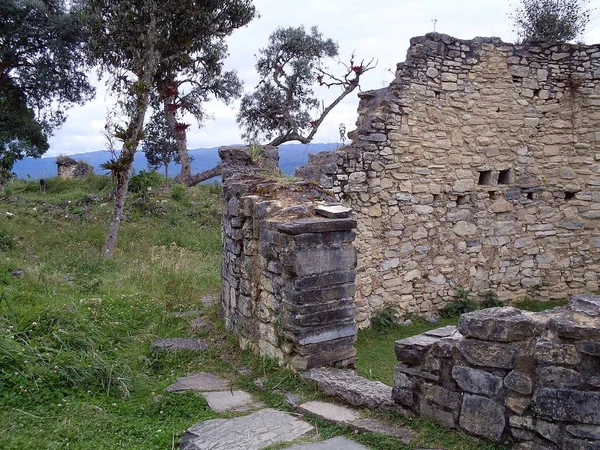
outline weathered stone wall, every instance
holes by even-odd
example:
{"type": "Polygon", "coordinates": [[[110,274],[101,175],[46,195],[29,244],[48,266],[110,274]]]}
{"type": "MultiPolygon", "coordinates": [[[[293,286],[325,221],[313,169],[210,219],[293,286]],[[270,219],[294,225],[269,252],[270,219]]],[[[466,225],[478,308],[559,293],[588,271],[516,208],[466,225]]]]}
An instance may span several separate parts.
{"type": "Polygon", "coordinates": [[[513,440],[528,443],[514,448],[531,449],[600,449],[600,296],[572,296],[569,306],[540,313],[527,313],[511,307],[493,308],[463,315],[459,327],[446,327],[396,342],[396,354],[400,363],[396,367],[393,397],[395,401],[416,412],[451,428],[459,428],[471,434],[498,441],[513,440]]]}
{"type": "Polygon", "coordinates": [[[281,360],[299,370],[325,365],[352,366],[355,360],[356,324],[354,320],[354,301],[356,269],[356,250],[353,245],[356,222],[350,215],[351,210],[330,203],[325,205],[318,202],[335,200],[309,182],[291,183],[264,175],[264,167],[277,167],[277,149],[268,149],[262,168],[257,167],[251,162],[249,148],[225,147],[218,150],[222,160],[223,190],[223,237],[221,309],[227,328],[236,332],[241,346],[281,360]]]}
{"type": "Polygon", "coordinates": [[[412,39],[406,61],[398,65],[395,79],[388,88],[362,93],[356,131],[350,133],[353,144],[337,152],[312,156],[310,166],[298,172],[321,183],[357,212],[359,264],[356,305],[358,326],[367,326],[370,314],[385,305],[396,305],[405,312],[433,313],[451,299],[457,285],[481,293],[494,289],[502,300],[521,297],[560,298],[579,291],[597,292],[600,267],[600,131],[600,45],[519,46],[505,43],[496,38],[477,38],[469,42],[434,33],[412,39]]]}
{"type": "Polygon", "coordinates": [[[94,169],[92,165],[82,160],[76,161],[71,158],[67,157],[60,157],[57,160],[57,176],[63,179],[79,178],[85,177],[94,173],[94,169]]]}

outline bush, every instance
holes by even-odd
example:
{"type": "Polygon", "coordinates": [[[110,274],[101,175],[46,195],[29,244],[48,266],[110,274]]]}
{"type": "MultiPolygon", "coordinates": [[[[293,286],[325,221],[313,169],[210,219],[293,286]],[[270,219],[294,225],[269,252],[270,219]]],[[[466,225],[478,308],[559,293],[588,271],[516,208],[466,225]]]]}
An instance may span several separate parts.
{"type": "Polygon", "coordinates": [[[392,307],[386,307],[376,312],[371,318],[371,323],[373,327],[379,331],[383,332],[392,328],[398,324],[399,316],[398,312],[392,307]]]}
{"type": "Polygon", "coordinates": [[[164,178],[158,172],[154,171],[149,171],[141,170],[140,172],[132,177],[129,182],[128,190],[131,192],[141,194],[145,196],[150,189],[158,187],[162,185],[164,178]]]}
{"type": "Polygon", "coordinates": [[[499,299],[498,295],[493,291],[490,291],[485,294],[485,297],[481,304],[482,308],[502,307],[504,305],[499,299]]]}
{"type": "Polygon", "coordinates": [[[458,298],[453,302],[446,305],[440,311],[440,316],[445,318],[449,318],[458,317],[463,314],[469,312],[475,311],[477,309],[476,305],[474,301],[470,299],[471,291],[458,286],[455,297],[458,298]]]}
{"type": "Polygon", "coordinates": [[[178,201],[182,201],[185,197],[186,199],[187,191],[184,185],[178,184],[172,187],[170,191],[170,195],[173,200],[178,201]]]}
{"type": "Polygon", "coordinates": [[[4,229],[0,229],[0,251],[6,251],[12,249],[14,245],[15,239],[14,241],[14,236],[8,231],[4,229]]]}

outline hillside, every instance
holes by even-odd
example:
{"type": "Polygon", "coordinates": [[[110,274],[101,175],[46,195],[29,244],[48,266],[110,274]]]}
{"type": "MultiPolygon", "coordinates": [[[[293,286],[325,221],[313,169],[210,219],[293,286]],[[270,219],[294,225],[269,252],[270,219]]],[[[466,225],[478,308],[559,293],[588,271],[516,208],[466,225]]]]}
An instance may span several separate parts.
{"type": "MultiPolygon", "coordinates": [[[[298,144],[289,144],[280,146],[280,167],[287,174],[293,174],[295,168],[307,162],[309,152],[314,153],[338,148],[342,144],[336,143],[316,143],[308,145],[298,144]]],[[[16,163],[13,169],[19,179],[31,179],[48,178],[56,176],[56,157],[45,157],[40,159],[26,158],[16,163]]],[[[190,154],[193,158],[192,165],[192,172],[197,173],[211,168],[219,163],[218,147],[202,148],[190,150],[190,154]]],[[[70,155],[74,160],[82,160],[88,162],[94,167],[95,173],[106,173],[99,166],[110,158],[110,153],[106,150],[70,155]]],[[[133,166],[136,171],[147,169],[147,161],[143,152],[137,152],[133,166]]],[[[179,165],[174,164],[169,167],[169,175],[174,177],[179,171],[179,165]]]]}

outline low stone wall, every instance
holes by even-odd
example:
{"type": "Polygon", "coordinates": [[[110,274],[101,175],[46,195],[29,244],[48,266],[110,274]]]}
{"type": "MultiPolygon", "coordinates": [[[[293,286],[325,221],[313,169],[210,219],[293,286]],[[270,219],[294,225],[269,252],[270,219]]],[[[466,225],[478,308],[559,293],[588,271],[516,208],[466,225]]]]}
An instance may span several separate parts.
{"type": "Polygon", "coordinates": [[[518,449],[600,449],[600,296],[572,296],[569,306],[538,313],[524,312],[512,307],[492,308],[462,315],[459,328],[447,327],[396,342],[396,352],[399,362],[395,374],[394,400],[411,410],[451,428],[459,428],[468,433],[496,441],[511,439],[520,442],[518,449]]]}
{"type": "Polygon", "coordinates": [[[277,167],[277,149],[269,149],[260,161],[262,167],[253,164],[248,147],[225,147],[220,149],[223,169],[223,237],[221,309],[227,328],[237,333],[242,348],[249,348],[287,363],[299,371],[323,365],[352,366],[355,360],[355,344],[357,328],[354,319],[354,301],[356,269],[356,251],[353,245],[356,222],[350,215],[350,210],[332,202],[333,198],[311,183],[282,180],[264,173],[277,167]]]}

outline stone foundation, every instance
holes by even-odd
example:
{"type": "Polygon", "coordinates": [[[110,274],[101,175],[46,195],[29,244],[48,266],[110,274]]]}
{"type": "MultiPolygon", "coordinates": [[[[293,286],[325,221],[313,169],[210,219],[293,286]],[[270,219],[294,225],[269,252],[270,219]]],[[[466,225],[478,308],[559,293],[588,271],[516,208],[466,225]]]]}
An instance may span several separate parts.
{"type": "Polygon", "coordinates": [[[505,43],[496,38],[478,38],[469,41],[433,33],[413,39],[405,62],[398,65],[395,79],[388,88],[362,93],[356,131],[349,134],[354,143],[338,151],[311,156],[309,165],[298,173],[325,186],[356,212],[358,261],[356,308],[358,326],[368,326],[370,314],[386,306],[423,314],[435,313],[451,300],[458,286],[483,295],[492,289],[503,301],[522,297],[563,298],[578,292],[598,292],[600,265],[600,46],[577,45],[523,46],[505,43]]]}
{"type": "Polygon", "coordinates": [[[355,359],[356,324],[354,320],[354,303],[356,268],[356,251],[353,245],[356,222],[350,215],[350,209],[339,206],[331,196],[307,182],[295,183],[279,178],[272,172],[277,166],[277,149],[268,149],[258,166],[251,160],[249,148],[225,147],[220,149],[223,169],[223,237],[221,310],[228,328],[237,334],[242,348],[249,348],[289,364],[299,371],[324,365],[353,366],[355,359]]]}
{"type": "Polygon", "coordinates": [[[396,368],[393,399],[406,408],[451,428],[458,428],[470,434],[496,441],[505,441],[509,438],[521,443],[522,449],[600,449],[600,296],[572,296],[569,306],[538,313],[524,312],[512,307],[492,308],[462,315],[459,328],[447,327],[398,341],[395,348],[399,363],[396,368]]]}

